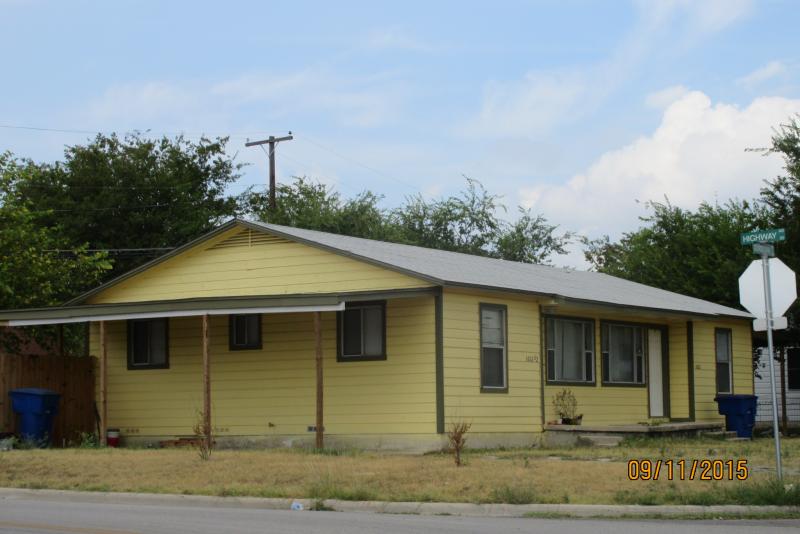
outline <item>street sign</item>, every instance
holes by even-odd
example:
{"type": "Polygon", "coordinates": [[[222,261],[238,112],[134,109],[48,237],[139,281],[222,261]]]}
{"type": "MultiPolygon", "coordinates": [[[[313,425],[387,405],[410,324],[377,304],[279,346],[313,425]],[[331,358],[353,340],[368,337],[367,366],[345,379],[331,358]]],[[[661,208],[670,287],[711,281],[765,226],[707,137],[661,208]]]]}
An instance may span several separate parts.
{"type": "Polygon", "coordinates": [[[773,229],[753,231],[740,234],[740,241],[742,245],[749,245],[757,243],[772,243],[784,241],[786,238],[785,229],[773,229]]]}
{"type": "MultiPolygon", "coordinates": [[[[788,320],[785,316],[783,317],[776,317],[772,319],[772,330],[780,330],[788,328],[788,320]]],[[[762,318],[753,320],[753,331],[767,331],[767,323],[765,318],[762,318]]]]}
{"type": "Polygon", "coordinates": [[[786,318],[781,316],[797,298],[796,279],[794,272],[778,259],[771,257],[774,252],[773,246],[766,241],[785,240],[785,231],[781,229],[770,235],[755,236],[751,233],[742,235],[742,244],[747,244],[749,239],[755,240],[753,251],[761,256],[761,261],[753,261],[739,278],[740,302],[758,318],[754,322],[754,327],[757,331],[762,325],[767,335],[768,356],[770,376],[770,386],[773,422],[773,433],[775,449],[777,479],[782,481],[782,459],[778,426],[778,417],[776,384],[773,358],[774,352],[773,329],[787,326],[786,318]],[[759,277],[759,262],[761,268],[759,277]],[[774,320],[777,314],[778,320],[774,320]],[[759,299],[762,294],[763,300],[759,299]]]}
{"type": "MultiPolygon", "coordinates": [[[[771,283],[772,315],[776,317],[782,316],[794,302],[797,297],[796,278],[795,273],[778,258],[769,258],[769,266],[771,283]]],[[[766,318],[764,280],[761,260],[754,260],[739,278],[740,303],[748,310],[759,319],[766,318]]]]}

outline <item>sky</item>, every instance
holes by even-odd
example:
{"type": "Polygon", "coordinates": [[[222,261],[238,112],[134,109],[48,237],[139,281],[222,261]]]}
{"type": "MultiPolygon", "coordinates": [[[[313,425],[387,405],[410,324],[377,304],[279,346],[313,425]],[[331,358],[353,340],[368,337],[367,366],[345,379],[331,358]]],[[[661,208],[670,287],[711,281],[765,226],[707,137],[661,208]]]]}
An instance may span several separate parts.
{"type": "MultiPolygon", "coordinates": [[[[648,200],[665,200],[682,207],[756,197],[763,182],[781,172],[781,159],[744,150],[768,145],[776,127],[800,111],[800,9],[795,1],[703,0],[598,1],[388,2],[204,2],[0,0],[0,48],[3,60],[0,88],[0,150],[42,162],[62,159],[65,146],[84,143],[95,132],[148,132],[153,135],[230,136],[229,152],[247,166],[232,192],[267,182],[266,154],[257,148],[244,148],[246,140],[293,132],[295,139],[278,145],[278,181],[308,175],[351,197],[366,188],[384,196],[384,207],[399,206],[411,194],[433,198],[460,192],[467,176],[481,181],[490,192],[500,194],[512,220],[519,205],[545,215],[552,224],[588,237],[619,236],[638,227],[648,200]]],[[[585,269],[578,244],[553,262],[585,269]]]]}

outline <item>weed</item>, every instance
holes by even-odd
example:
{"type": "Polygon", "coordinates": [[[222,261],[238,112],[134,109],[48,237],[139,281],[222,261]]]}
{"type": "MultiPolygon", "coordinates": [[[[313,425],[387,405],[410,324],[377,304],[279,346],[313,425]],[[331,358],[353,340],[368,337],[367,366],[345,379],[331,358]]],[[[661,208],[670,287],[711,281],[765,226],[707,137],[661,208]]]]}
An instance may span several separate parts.
{"type": "Polygon", "coordinates": [[[198,409],[197,414],[197,419],[193,429],[194,437],[195,435],[194,445],[201,460],[206,461],[210,459],[213,446],[212,428],[203,411],[198,409]]]}
{"type": "Polygon", "coordinates": [[[471,429],[471,424],[463,421],[454,421],[450,426],[447,435],[450,450],[454,457],[455,466],[460,467],[462,464],[462,452],[466,444],[466,433],[471,429]]]}
{"type": "Polygon", "coordinates": [[[93,432],[80,432],[79,436],[78,434],[77,448],[82,449],[94,449],[99,448],[102,446],[99,438],[97,434],[93,432]]]}
{"type": "Polygon", "coordinates": [[[489,496],[489,502],[494,503],[521,504],[530,504],[538,501],[535,490],[531,487],[527,486],[522,487],[506,485],[492,489],[489,496]]]}

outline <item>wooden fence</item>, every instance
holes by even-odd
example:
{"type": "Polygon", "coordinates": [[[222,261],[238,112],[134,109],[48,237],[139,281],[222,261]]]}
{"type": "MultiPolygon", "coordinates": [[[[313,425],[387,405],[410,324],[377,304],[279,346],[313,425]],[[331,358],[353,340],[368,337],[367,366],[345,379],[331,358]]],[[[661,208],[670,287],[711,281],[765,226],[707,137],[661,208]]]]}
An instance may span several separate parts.
{"type": "Polygon", "coordinates": [[[53,355],[18,355],[0,354],[0,432],[15,432],[17,416],[13,413],[9,393],[12,389],[32,387],[49,389],[60,394],[59,410],[54,422],[53,444],[59,446],[77,440],[81,432],[96,432],[94,401],[94,357],[65,357],[53,355]]]}

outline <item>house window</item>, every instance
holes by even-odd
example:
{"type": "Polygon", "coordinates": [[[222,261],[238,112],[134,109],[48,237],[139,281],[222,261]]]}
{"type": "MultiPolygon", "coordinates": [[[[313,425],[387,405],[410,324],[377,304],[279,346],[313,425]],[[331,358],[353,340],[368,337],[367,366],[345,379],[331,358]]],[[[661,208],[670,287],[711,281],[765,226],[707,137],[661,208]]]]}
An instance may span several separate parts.
{"type": "Polygon", "coordinates": [[[507,346],[506,323],[506,308],[502,306],[484,304],[480,306],[480,334],[481,352],[480,356],[481,374],[481,388],[485,391],[507,391],[507,346]]]}
{"type": "Polygon", "coordinates": [[[608,384],[633,385],[644,385],[644,328],[639,326],[608,323],[603,323],[601,330],[601,336],[603,371],[603,381],[608,384]]]}
{"type": "Polygon", "coordinates": [[[229,315],[229,350],[249,350],[262,348],[261,333],[261,314],[246,314],[242,315],[229,315]]]}
{"type": "Polygon", "coordinates": [[[800,348],[790,348],[786,351],[787,365],[787,376],[788,382],[787,386],[789,390],[800,390],[800,348]]]}
{"type": "Polygon", "coordinates": [[[168,368],[168,321],[165,317],[161,319],[128,320],[128,369],[151,369],[168,368]]]}
{"type": "Polygon", "coordinates": [[[716,370],[716,389],[717,393],[732,393],[732,345],[731,338],[732,334],[731,330],[730,329],[715,329],[715,348],[716,370]]]}
{"type": "Polygon", "coordinates": [[[594,381],[594,323],[588,320],[548,317],[544,320],[546,324],[545,337],[547,364],[547,380],[553,382],[583,382],[590,383],[594,381]]]}
{"type": "Polygon", "coordinates": [[[385,344],[386,323],[385,318],[385,301],[378,302],[358,303],[348,304],[345,310],[338,314],[338,342],[339,348],[338,355],[339,361],[376,360],[386,359],[385,344]]]}

